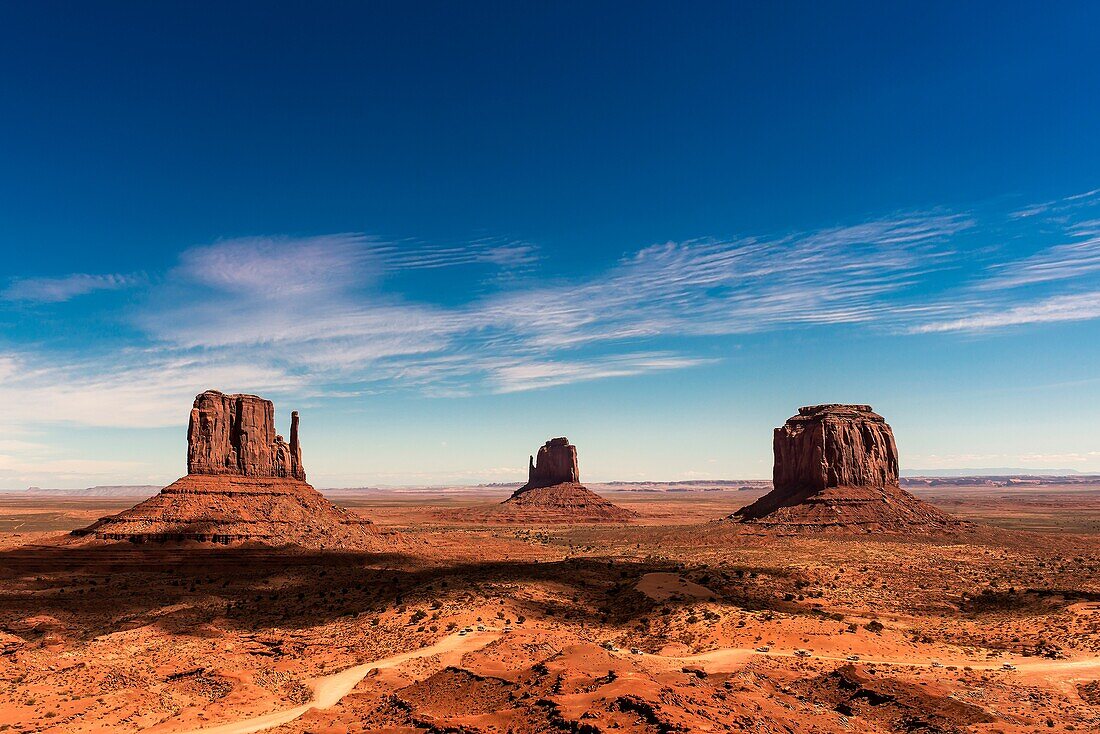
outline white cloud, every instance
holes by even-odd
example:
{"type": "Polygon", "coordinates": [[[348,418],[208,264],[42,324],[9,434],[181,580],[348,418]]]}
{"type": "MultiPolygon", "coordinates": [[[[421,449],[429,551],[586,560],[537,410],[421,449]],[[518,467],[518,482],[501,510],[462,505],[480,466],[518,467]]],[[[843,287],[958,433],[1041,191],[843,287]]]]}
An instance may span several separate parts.
{"type": "Polygon", "coordinates": [[[103,275],[76,273],[61,277],[22,278],[13,280],[7,288],[0,292],[0,299],[10,301],[21,301],[35,303],[55,303],[67,301],[79,296],[101,290],[116,290],[132,286],[144,280],[138,276],[118,274],[107,274],[103,275]]]}
{"type": "Polygon", "coordinates": [[[372,250],[388,270],[407,270],[432,269],[486,264],[509,269],[526,267],[540,260],[537,246],[527,242],[498,237],[487,237],[460,244],[439,245],[411,242],[394,242],[375,245],[372,250]]]}
{"type": "Polygon", "coordinates": [[[47,358],[37,356],[3,357],[16,365],[16,377],[0,382],[0,404],[5,406],[4,421],[16,425],[63,424],[126,427],[150,427],[173,426],[186,422],[186,413],[180,406],[188,406],[197,393],[213,387],[233,391],[284,394],[291,390],[300,395],[305,386],[302,378],[292,376],[277,368],[243,360],[227,361],[205,357],[187,357],[132,350],[112,353],[107,359],[87,360],[60,365],[47,358]]]}
{"type": "Polygon", "coordinates": [[[994,276],[979,283],[977,287],[982,290],[995,290],[1055,281],[1068,280],[1100,272],[1100,235],[1076,242],[1051,247],[1024,259],[993,266],[994,276]]]}
{"type": "Polygon", "coordinates": [[[662,353],[641,353],[610,356],[580,361],[549,360],[543,361],[526,361],[518,360],[496,365],[490,368],[489,382],[497,392],[504,393],[517,392],[563,385],[581,381],[638,375],[653,372],[687,368],[713,362],[712,360],[685,357],[662,353]]]}
{"type": "MultiPolygon", "coordinates": [[[[179,407],[205,388],[275,393],[354,393],[408,386],[436,396],[519,391],[688,368],[711,361],[694,355],[690,344],[675,351],[654,344],[660,339],[740,334],[819,324],[920,324],[907,330],[922,332],[978,330],[1018,324],[1097,317],[1096,293],[1062,296],[1027,306],[982,309],[983,299],[964,292],[951,299],[924,301],[913,293],[933,272],[957,265],[953,237],[976,226],[971,216],[935,212],[912,214],[769,239],[698,240],[657,244],[629,253],[604,272],[573,280],[520,280],[507,289],[448,307],[409,300],[386,289],[387,272],[476,265],[525,268],[537,260],[537,249],[526,243],[491,237],[456,247],[385,241],[350,232],[305,238],[257,237],[221,241],[182,252],[178,265],[160,278],[134,322],[151,339],[144,346],[60,361],[28,352],[0,358],[0,397],[29,420],[97,425],[161,425],[179,423],[179,407]]],[[[1041,256],[1011,272],[1043,271],[1041,256]]],[[[1092,265],[1092,251],[1079,246],[1077,262],[1092,265]]],[[[1047,260],[1065,262],[1069,252],[1053,249],[1047,260]]]]}
{"type": "Polygon", "coordinates": [[[1100,189],[1093,189],[1088,191],[1053,200],[1030,205],[1009,214],[1009,219],[1022,219],[1037,216],[1043,214],[1060,214],[1073,210],[1100,204],[1100,189]]]}
{"type": "Polygon", "coordinates": [[[957,318],[918,325],[909,330],[913,333],[927,333],[961,331],[982,331],[1029,324],[1062,322],[1088,320],[1100,318],[1100,290],[1076,295],[1055,296],[1033,303],[1002,309],[989,310],[957,318]]]}
{"type": "Polygon", "coordinates": [[[1051,226],[1061,229],[1070,241],[1043,248],[1026,257],[992,264],[973,279],[970,284],[920,307],[905,306],[893,308],[894,316],[905,324],[901,331],[912,333],[989,331],[1027,325],[1100,319],[1100,292],[1096,288],[1100,265],[1100,219],[1080,219],[1085,208],[1100,205],[1100,188],[1038,205],[1010,214],[1016,219],[1047,213],[1042,226],[1025,228],[1015,237],[1024,238],[1047,235],[1051,226]]]}
{"type": "Polygon", "coordinates": [[[340,234],[302,238],[274,237],[256,237],[227,240],[208,246],[187,250],[181,255],[179,267],[171,274],[177,279],[264,302],[304,298],[361,283],[367,278],[370,268],[372,240],[362,234],[340,234]]]}
{"type": "Polygon", "coordinates": [[[480,383],[490,390],[507,391],[685,367],[699,362],[685,355],[623,355],[580,357],[573,352],[578,346],[601,344],[618,351],[617,344],[655,337],[749,333],[788,324],[853,323],[877,319],[885,297],[902,290],[951,257],[944,244],[951,235],[974,225],[967,217],[945,214],[911,215],[772,240],[698,241],[654,245],[627,256],[606,272],[576,282],[520,283],[510,290],[446,309],[383,294],[377,279],[384,270],[467,265],[472,262],[525,263],[535,256],[529,244],[487,239],[459,248],[409,248],[352,234],[304,238],[255,238],[226,241],[188,251],[138,322],[153,338],[175,349],[219,354],[248,353],[253,360],[306,370],[315,380],[398,381],[420,386],[434,394],[467,394],[480,383]],[[544,364],[553,374],[537,374],[544,364]]]}
{"type": "Polygon", "coordinates": [[[485,264],[502,267],[531,265],[538,253],[530,244],[491,237],[458,247],[387,242],[352,233],[300,238],[258,237],[227,240],[188,250],[151,291],[134,323],[152,339],[147,352],[110,353],[102,358],[84,357],[59,367],[24,354],[21,378],[0,387],[15,399],[41,398],[38,420],[146,426],[201,389],[359,389],[368,384],[410,385],[434,395],[462,395],[480,391],[508,392],[688,367],[705,362],[688,354],[632,350],[628,345],[653,338],[748,333],[790,324],[855,323],[879,319],[886,301],[950,259],[947,239],[974,224],[959,214],[910,215],[775,239],[707,240],[653,245],[625,256],[608,271],[577,281],[517,283],[509,290],[448,307],[410,301],[384,291],[382,281],[390,271],[485,264]],[[581,356],[579,346],[598,347],[581,356]],[[10,392],[20,384],[23,398],[10,392]]]}
{"type": "Polygon", "coordinates": [[[951,253],[942,247],[949,236],[973,225],[967,218],[953,215],[914,215],[775,240],[698,241],[652,245],[622,259],[610,272],[581,283],[544,286],[501,295],[476,305],[489,340],[523,344],[540,350],[658,336],[711,335],[761,332],[785,324],[855,323],[874,320],[882,312],[884,297],[902,291],[929,271],[944,266],[951,253]]]}

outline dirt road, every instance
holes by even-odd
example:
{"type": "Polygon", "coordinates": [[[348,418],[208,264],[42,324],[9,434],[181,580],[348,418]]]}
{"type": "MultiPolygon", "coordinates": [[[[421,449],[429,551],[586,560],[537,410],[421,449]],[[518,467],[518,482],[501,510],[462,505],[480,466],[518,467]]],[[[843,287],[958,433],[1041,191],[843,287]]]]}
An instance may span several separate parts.
{"type": "MultiPolygon", "coordinates": [[[[452,653],[460,655],[485,646],[498,637],[499,632],[491,631],[476,632],[463,636],[457,633],[441,639],[432,645],[352,667],[331,675],[315,679],[312,683],[314,698],[310,703],[284,710],[219,725],[181,731],[176,734],[250,734],[293,721],[312,709],[325,709],[334,706],[356,686],[371,670],[392,668],[415,659],[452,653]]],[[[150,731],[163,732],[175,731],[160,723],[150,731]]]]}

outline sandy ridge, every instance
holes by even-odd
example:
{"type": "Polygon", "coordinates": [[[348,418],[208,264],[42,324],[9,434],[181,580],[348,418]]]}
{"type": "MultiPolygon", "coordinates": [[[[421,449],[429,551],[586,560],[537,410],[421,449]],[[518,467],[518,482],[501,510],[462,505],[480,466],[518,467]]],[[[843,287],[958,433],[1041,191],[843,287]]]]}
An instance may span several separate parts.
{"type": "MultiPolygon", "coordinates": [[[[351,667],[330,675],[314,679],[311,685],[314,695],[312,702],[292,708],[224,724],[182,731],[177,734],[250,734],[287,723],[296,719],[313,709],[327,709],[335,705],[355,687],[371,670],[393,668],[415,659],[448,653],[464,653],[484,647],[499,636],[493,629],[488,631],[463,635],[456,633],[443,638],[432,645],[351,667]]],[[[161,724],[153,728],[158,731],[170,731],[161,724]]]]}

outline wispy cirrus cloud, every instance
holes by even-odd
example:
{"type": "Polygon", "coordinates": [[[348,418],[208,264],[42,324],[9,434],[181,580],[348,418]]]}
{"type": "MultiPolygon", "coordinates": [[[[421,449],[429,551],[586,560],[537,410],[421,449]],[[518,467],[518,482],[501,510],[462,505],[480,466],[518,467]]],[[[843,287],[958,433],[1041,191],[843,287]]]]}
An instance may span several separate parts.
{"type": "Polygon", "coordinates": [[[965,316],[918,325],[911,328],[911,333],[935,333],[965,331],[972,332],[985,331],[1023,325],[1090,320],[1100,318],[1100,290],[1072,295],[1054,296],[1034,302],[1012,307],[994,309],[984,306],[985,310],[978,310],[965,316]]]}
{"type": "Polygon", "coordinates": [[[947,242],[952,235],[974,226],[971,220],[958,214],[911,215],[773,239],[707,240],[652,245],[625,257],[607,273],[580,283],[551,285],[502,295],[479,304],[487,327],[511,326],[499,339],[520,338],[540,350],[671,335],[707,336],[758,332],[786,325],[854,323],[875,320],[887,295],[900,293],[930,271],[947,266],[952,251],[947,242]]]}
{"type": "Polygon", "coordinates": [[[143,277],[135,275],[117,274],[97,274],[75,273],[61,277],[34,277],[14,279],[0,294],[0,300],[36,303],[55,303],[64,302],[80,296],[98,291],[115,290],[134,286],[144,281],[143,277]]]}
{"type": "Polygon", "coordinates": [[[1018,219],[1043,215],[1047,225],[1061,231],[1068,241],[1040,249],[1029,255],[993,263],[977,273],[968,286],[930,309],[907,328],[908,333],[987,332],[1028,325],[1092,320],[1100,317],[1100,220],[1093,218],[1081,219],[1081,212],[1100,203],[1100,189],[1040,204],[1011,214],[1010,218],[1018,219]]]}
{"type": "MultiPolygon", "coordinates": [[[[137,321],[159,342],[184,350],[240,350],[309,372],[315,379],[402,382],[447,395],[481,391],[511,392],[692,366],[704,362],[689,354],[629,350],[629,344],[656,338],[751,333],[789,324],[861,323],[874,320],[888,298],[950,260],[949,237],[974,225],[967,217],[953,214],[917,214],[773,239],[707,240],[653,245],[625,256],[608,270],[580,280],[522,282],[510,289],[447,308],[411,301],[381,289],[379,277],[388,266],[433,267],[450,252],[398,259],[391,246],[349,233],[311,238],[254,238],[221,242],[185,252],[157,297],[137,321]],[[575,352],[582,346],[596,349],[583,357],[575,352]]],[[[474,260],[504,258],[497,242],[472,246],[474,260]]],[[[455,266],[472,260],[453,258],[455,266]]],[[[506,257],[523,260],[523,252],[506,257]]]]}
{"type": "Polygon", "coordinates": [[[182,421],[178,406],[188,404],[198,392],[219,385],[237,385],[243,390],[279,394],[308,392],[308,380],[288,373],[281,367],[250,360],[244,355],[190,355],[146,349],[124,349],[103,357],[61,361],[33,353],[0,355],[0,368],[7,364],[8,372],[0,384],[0,404],[6,406],[2,421],[9,425],[31,425],[40,423],[124,427],[157,427],[177,425],[182,421]]]}
{"type": "Polygon", "coordinates": [[[1096,238],[1088,219],[1073,215],[1061,222],[1065,241],[1012,260],[996,260],[955,288],[935,290],[929,284],[967,264],[966,239],[982,227],[976,214],[936,211],[905,213],[850,225],[769,237],[709,238],[653,244],[627,253],[603,270],[566,278],[547,271],[528,278],[524,269],[545,265],[534,245],[506,238],[486,238],[458,245],[393,242],[353,232],[307,237],[254,237],[223,240],[185,250],[128,317],[145,339],[100,358],[89,356],[58,362],[26,352],[0,358],[0,400],[20,403],[35,419],[102,425],[153,425],[205,387],[299,394],[410,389],[437,396],[508,393],[693,368],[714,361],[713,352],[697,348],[703,339],[797,328],[854,325],[898,333],[979,332],[1030,324],[1100,318],[1096,287],[1084,287],[1097,268],[1096,238]],[[508,271],[513,274],[486,292],[458,269],[452,281],[463,298],[432,299],[429,292],[403,288],[418,273],[448,268],[508,271]]]}
{"type": "Polygon", "coordinates": [[[136,317],[137,324],[163,345],[179,349],[236,350],[247,348],[254,354],[281,355],[282,360],[317,368],[362,365],[384,357],[431,352],[446,345],[448,314],[432,307],[408,303],[398,297],[382,295],[377,286],[384,268],[374,241],[359,234],[338,234],[305,238],[253,238],[229,240],[185,251],[161,288],[136,317]]]}
{"type": "MultiPolygon", "coordinates": [[[[1100,236],[1091,236],[1087,239],[1055,246],[1020,260],[992,266],[993,276],[978,283],[977,287],[983,290],[995,290],[1078,278],[1100,272],[1100,236]]],[[[1085,231],[1095,235],[1091,228],[1083,229],[1074,227],[1078,231],[1085,231]]]]}
{"type": "Polygon", "coordinates": [[[494,365],[489,368],[489,380],[496,392],[507,393],[570,384],[576,382],[621,377],[626,377],[662,371],[682,369],[712,363],[716,360],[683,356],[669,353],[634,353],[608,356],[585,360],[518,360],[494,365]]]}
{"type": "Polygon", "coordinates": [[[482,265],[487,264],[509,269],[529,267],[540,260],[539,249],[532,243],[501,237],[483,237],[468,242],[448,245],[420,244],[408,242],[384,243],[376,245],[373,250],[387,269],[409,270],[436,269],[469,265],[482,265]]]}
{"type": "Polygon", "coordinates": [[[1100,205],[1100,188],[1098,188],[1052,200],[1029,205],[1009,214],[1009,219],[1022,219],[1044,215],[1048,216],[1057,215],[1073,210],[1100,205]]]}
{"type": "Polygon", "coordinates": [[[376,282],[384,273],[486,265],[502,268],[516,268],[530,266],[539,260],[538,248],[533,244],[506,238],[488,237],[457,244],[442,244],[385,240],[360,233],[338,233],[311,237],[267,236],[235,238],[185,250],[172,274],[176,277],[215,288],[271,299],[283,299],[306,294],[362,287],[376,282]]]}
{"type": "Polygon", "coordinates": [[[376,241],[362,234],[341,233],[331,235],[298,238],[286,237],[249,237],[221,241],[208,246],[195,247],[182,252],[178,266],[168,275],[172,282],[182,282],[261,301],[285,300],[325,293],[361,283],[370,277],[376,277],[379,268],[372,260],[376,241]]]}

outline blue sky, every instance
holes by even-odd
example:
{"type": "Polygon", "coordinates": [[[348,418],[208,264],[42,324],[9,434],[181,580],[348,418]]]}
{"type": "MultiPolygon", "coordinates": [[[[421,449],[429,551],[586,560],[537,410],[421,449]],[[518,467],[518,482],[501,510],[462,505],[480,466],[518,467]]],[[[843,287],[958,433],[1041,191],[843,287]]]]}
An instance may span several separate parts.
{"type": "Polygon", "coordinates": [[[556,4],[86,3],[7,4],[0,19],[0,488],[168,481],[184,471],[184,427],[192,396],[209,387],[273,397],[284,430],[292,408],[302,411],[307,470],[317,486],[521,480],[528,455],[549,436],[568,435],[579,447],[583,478],[591,480],[768,477],[771,430],[803,404],[867,401],[894,424],[904,468],[1016,467],[1100,470],[1100,52],[1095,4],[925,3],[902,9],[877,3],[556,4]]]}

